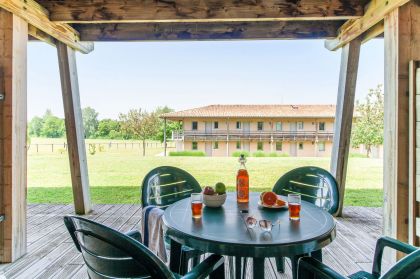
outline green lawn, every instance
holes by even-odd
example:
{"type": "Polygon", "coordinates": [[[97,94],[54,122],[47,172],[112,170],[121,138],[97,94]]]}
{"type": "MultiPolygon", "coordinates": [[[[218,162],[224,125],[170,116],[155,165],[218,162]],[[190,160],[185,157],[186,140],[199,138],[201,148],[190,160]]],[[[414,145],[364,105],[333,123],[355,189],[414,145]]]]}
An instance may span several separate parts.
{"type": "MultiPolygon", "coordinates": [[[[154,156],[162,152],[161,148],[150,148],[146,149],[147,156],[142,158],[140,149],[121,143],[120,147],[105,148],[105,152],[98,152],[94,155],[88,155],[89,178],[92,189],[92,198],[95,203],[134,203],[139,201],[139,185],[148,171],[155,167],[165,165],[177,166],[191,173],[198,180],[201,185],[213,185],[219,181],[224,182],[233,192],[235,183],[235,177],[238,165],[237,158],[211,157],[168,157],[154,156]]],[[[46,202],[53,203],[72,203],[72,197],[67,153],[61,154],[57,150],[53,153],[48,149],[35,153],[34,143],[40,141],[36,139],[31,141],[32,146],[28,153],[28,199],[30,203],[46,202]]],[[[345,205],[382,206],[382,160],[351,157],[349,161],[348,178],[345,205]]],[[[329,169],[329,158],[262,157],[262,158],[248,158],[247,166],[250,176],[251,189],[255,191],[269,190],[279,177],[287,171],[300,166],[313,165],[329,169]]]]}

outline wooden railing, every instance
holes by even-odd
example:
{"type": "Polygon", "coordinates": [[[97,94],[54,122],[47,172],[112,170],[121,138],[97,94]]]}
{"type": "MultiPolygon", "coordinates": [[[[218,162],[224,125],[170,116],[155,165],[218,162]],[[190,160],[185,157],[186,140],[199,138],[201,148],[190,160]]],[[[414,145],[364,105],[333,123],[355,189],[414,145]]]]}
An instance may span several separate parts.
{"type": "Polygon", "coordinates": [[[233,130],[229,131],[225,130],[212,130],[211,132],[199,131],[193,131],[172,131],[172,140],[200,140],[204,141],[229,140],[235,141],[236,140],[274,140],[272,141],[280,140],[284,141],[297,140],[317,140],[332,141],[333,135],[334,133],[330,131],[241,131],[233,130]]]}

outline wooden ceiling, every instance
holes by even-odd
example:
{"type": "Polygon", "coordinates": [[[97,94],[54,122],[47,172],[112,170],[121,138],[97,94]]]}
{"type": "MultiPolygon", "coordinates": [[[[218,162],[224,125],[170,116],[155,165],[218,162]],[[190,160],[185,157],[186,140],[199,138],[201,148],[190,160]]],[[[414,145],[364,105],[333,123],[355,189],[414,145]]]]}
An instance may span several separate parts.
{"type": "Polygon", "coordinates": [[[0,7],[9,11],[27,20],[30,25],[30,37],[50,43],[60,41],[79,51],[87,53],[94,48],[90,41],[134,41],[157,40],[228,40],[251,39],[329,39],[326,43],[326,47],[331,50],[336,50],[355,38],[362,35],[365,41],[383,33],[383,17],[393,9],[406,3],[411,0],[328,0],[0,0],[0,7]]]}
{"type": "Polygon", "coordinates": [[[270,0],[266,1],[258,0],[142,0],[39,0],[38,2],[48,11],[50,20],[59,23],[67,23],[73,26],[80,34],[80,41],[131,41],[154,40],[210,40],[255,39],[293,39],[332,38],[336,37],[338,29],[346,20],[358,18],[364,14],[364,7],[367,1],[353,0],[270,0]]]}
{"type": "Polygon", "coordinates": [[[218,21],[240,21],[301,19],[311,20],[349,19],[363,16],[365,1],[353,0],[241,0],[116,0],[40,0],[38,2],[49,11],[51,20],[67,23],[82,23],[137,22],[178,22],[191,21],[195,22],[218,21]]]}

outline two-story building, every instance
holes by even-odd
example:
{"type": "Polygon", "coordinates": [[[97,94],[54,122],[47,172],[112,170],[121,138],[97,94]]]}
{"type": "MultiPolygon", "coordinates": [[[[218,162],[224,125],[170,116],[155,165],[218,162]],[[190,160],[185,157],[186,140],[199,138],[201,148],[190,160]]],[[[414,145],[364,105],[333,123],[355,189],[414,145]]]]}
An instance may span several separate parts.
{"type": "Polygon", "coordinates": [[[335,105],[210,105],[208,106],[164,114],[160,116],[166,120],[182,122],[182,130],[173,132],[172,140],[176,142],[176,151],[189,150],[198,150],[203,151],[209,156],[232,156],[233,152],[243,150],[252,153],[259,151],[270,153],[274,152],[291,156],[300,156],[315,157],[330,156],[334,129],[335,105]]]}

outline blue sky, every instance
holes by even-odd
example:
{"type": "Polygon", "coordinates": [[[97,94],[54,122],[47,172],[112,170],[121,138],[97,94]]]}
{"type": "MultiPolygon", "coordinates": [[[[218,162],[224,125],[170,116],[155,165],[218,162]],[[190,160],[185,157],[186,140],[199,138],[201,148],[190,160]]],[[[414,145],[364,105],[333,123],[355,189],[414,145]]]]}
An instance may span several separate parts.
{"type": "MultiPolygon", "coordinates": [[[[98,110],[100,118],[116,118],[119,112],[125,112],[132,108],[144,108],[151,111],[158,106],[167,105],[177,110],[212,104],[335,104],[336,98],[340,60],[340,51],[332,52],[325,49],[322,40],[304,40],[284,41],[234,41],[188,42],[95,43],[95,50],[89,54],[77,54],[77,63],[82,107],[90,106],[98,110]]],[[[31,42],[28,47],[28,118],[43,114],[48,107],[55,115],[63,116],[63,110],[56,49],[43,43],[31,42]]],[[[357,99],[363,99],[370,88],[383,83],[383,39],[375,39],[362,46],[357,85],[357,99]]]]}

